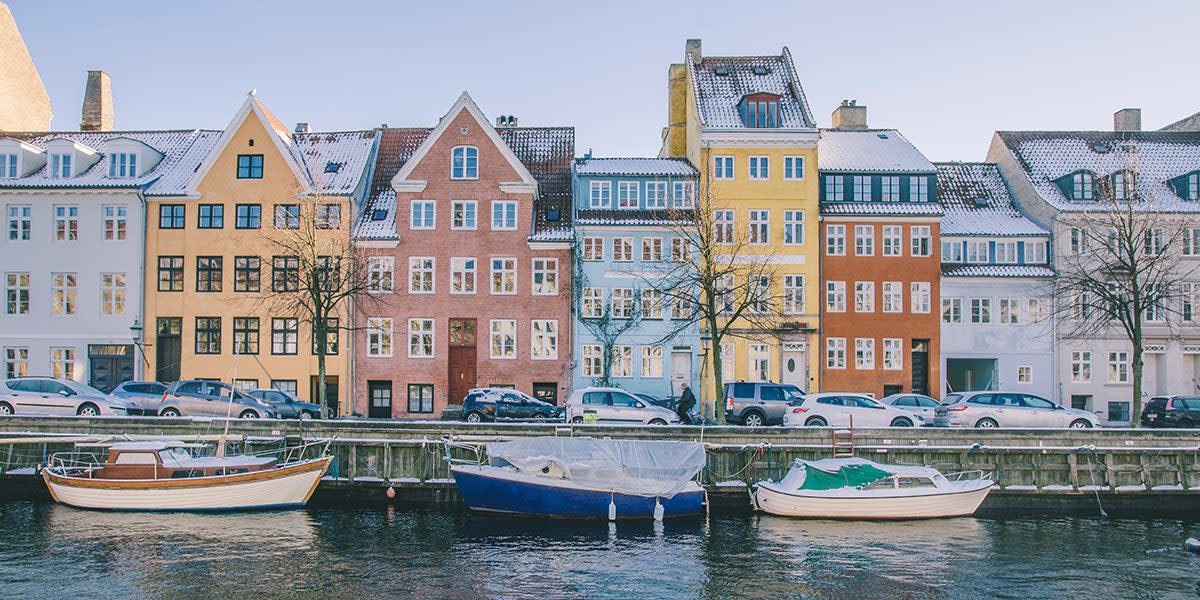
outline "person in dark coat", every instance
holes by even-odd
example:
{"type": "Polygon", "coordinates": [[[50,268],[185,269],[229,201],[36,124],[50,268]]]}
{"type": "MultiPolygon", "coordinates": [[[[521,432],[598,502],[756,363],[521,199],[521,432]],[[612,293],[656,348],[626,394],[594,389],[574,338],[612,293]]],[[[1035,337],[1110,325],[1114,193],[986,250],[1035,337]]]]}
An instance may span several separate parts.
{"type": "Polygon", "coordinates": [[[696,399],[688,384],[684,382],[676,411],[682,423],[689,424],[690,422],[688,414],[690,410],[696,405],[696,399]]]}

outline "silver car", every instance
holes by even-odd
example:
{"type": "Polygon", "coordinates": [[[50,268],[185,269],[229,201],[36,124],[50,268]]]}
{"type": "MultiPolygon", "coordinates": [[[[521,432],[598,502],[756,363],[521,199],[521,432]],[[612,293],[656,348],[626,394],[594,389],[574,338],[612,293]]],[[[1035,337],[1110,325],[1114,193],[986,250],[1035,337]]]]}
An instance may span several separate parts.
{"type": "Polygon", "coordinates": [[[25,414],[96,416],[100,415],[126,415],[124,402],[97,389],[77,381],[46,377],[25,377],[5,380],[0,383],[0,415],[25,414]]]}
{"type": "Polygon", "coordinates": [[[949,394],[935,410],[934,426],[990,428],[1000,427],[1081,428],[1094,428],[1099,426],[1099,420],[1094,414],[1080,410],[1065,408],[1046,399],[1026,393],[995,391],[976,391],[949,394]]]}
{"type": "Polygon", "coordinates": [[[585,423],[585,414],[595,414],[598,421],[605,423],[643,424],[659,425],[679,424],[680,420],[675,413],[667,409],[649,403],[619,388],[597,387],[589,387],[574,391],[565,403],[567,421],[571,423],[585,423]]]}
{"type": "Polygon", "coordinates": [[[935,409],[939,404],[938,400],[925,395],[912,393],[903,393],[886,396],[879,401],[883,403],[906,411],[915,413],[923,418],[925,421],[932,422],[935,417],[935,409]]]}
{"type": "Polygon", "coordinates": [[[157,411],[160,416],[167,417],[192,416],[248,418],[278,418],[278,410],[269,403],[234,389],[223,382],[203,380],[174,382],[164,394],[157,411]]]}

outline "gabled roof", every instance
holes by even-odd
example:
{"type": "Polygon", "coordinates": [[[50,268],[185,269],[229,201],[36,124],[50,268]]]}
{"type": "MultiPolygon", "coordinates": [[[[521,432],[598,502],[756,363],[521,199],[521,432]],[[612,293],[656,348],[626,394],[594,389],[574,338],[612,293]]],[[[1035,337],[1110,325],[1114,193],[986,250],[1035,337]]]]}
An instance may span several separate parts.
{"type": "Polygon", "coordinates": [[[1006,184],[997,166],[993,163],[937,163],[937,199],[946,212],[941,222],[941,236],[1047,236],[1049,232],[1025,216],[1014,204],[1006,184]]]}
{"type": "Polygon", "coordinates": [[[910,142],[896,129],[853,130],[822,129],[818,149],[818,165],[821,172],[904,173],[935,173],[934,165],[910,142]]]}
{"type": "Polygon", "coordinates": [[[1078,201],[1070,199],[1055,182],[1065,176],[1080,170],[1090,171],[1100,176],[1131,169],[1135,172],[1138,191],[1144,201],[1135,204],[1135,209],[1168,212],[1200,213],[1200,203],[1184,200],[1167,185],[1169,180],[1200,169],[1200,132],[1022,131],[1000,131],[995,134],[1013,155],[1041,199],[1059,211],[1086,211],[1099,205],[1096,201],[1078,201]]]}
{"type": "Polygon", "coordinates": [[[576,175],[587,176],[630,176],[653,177],[696,177],[698,173],[697,169],[685,158],[601,158],[585,157],[576,160],[574,168],[576,175]]]}
{"type": "Polygon", "coordinates": [[[295,146],[292,135],[273,114],[268,111],[252,90],[247,96],[239,109],[222,133],[215,146],[204,160],[188,182],[188,191],[194,193],[198,185],[205,178],[217,159],[221,155],[245,120],[252,115],[260,120],[265,129],[272,133],[270,138],[292,171],[304,192],[311,193],[314,189],[314,182],[310,174],[302,165],[302,160],[295,146]]]}
{"type": "Polygon", "coordinates": [[[698,63],[688,54],[687,61],[701,126],[711,128],[745,128],[737,107],[745,96],[758,93],[767,93],[780,96],[779,105],[780,129],[803,129],[815,127],[815,122],[796,73],[790,51],[784,46],[780,55],[758,56],[702,56],[698,63]]]}

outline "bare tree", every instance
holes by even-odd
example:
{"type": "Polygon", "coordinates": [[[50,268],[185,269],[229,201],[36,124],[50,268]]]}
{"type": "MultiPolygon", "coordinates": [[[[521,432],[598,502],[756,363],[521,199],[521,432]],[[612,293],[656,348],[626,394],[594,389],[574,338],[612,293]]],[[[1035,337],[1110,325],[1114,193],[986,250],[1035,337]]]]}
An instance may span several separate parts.
{"type": "Polygon", "coordinates": [[[600,376],[593,378],[593,386],[612,386],[612,373],[613,353],[619,338],[625,333],[635,329],[642,321],[642,311],[640,292],[629,287],[629,298],[618,298],[615,293],[626,288],[615,288],[609,292],[613,296],[606,301],[603,288],[592,287],[590,279],[586,273],[582,239],[577,236],[574,246],[572,286],[573,295],[572,310],[578,311],[579,321],[601,347],[602,368],[600,376]],[[621,310],[615,310],[619,304],[621,310]]]}

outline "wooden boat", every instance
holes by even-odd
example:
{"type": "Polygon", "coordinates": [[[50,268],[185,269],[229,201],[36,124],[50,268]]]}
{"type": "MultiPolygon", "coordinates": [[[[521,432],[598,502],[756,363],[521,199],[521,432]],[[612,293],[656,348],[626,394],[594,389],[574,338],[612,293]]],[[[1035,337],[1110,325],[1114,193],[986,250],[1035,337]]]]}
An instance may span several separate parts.
{"type": "Polygon", "coordinates": [[[886,465],[858,458],[841,458],[814,461],[796,460],[786,476],[778,482],[765,481],[756,484],[753,496],[755,507],[770,514],[795,517],[825,519],[913,519],[964,516],[974,514],[995,483],[980,473],[980,478],[950,480],[934,468],[886,465]]]}
{"type": "Polygon", "coordinates": [[[78,461],[78,453],[55,457],[50,466],[42,469],[42,475],[53,498],[60,503],[83,508],[125,510],[198,511],[238,510],[303,506],[308,501],[332,459],[326,450],[320,457],[281,463],[274,457],[242,456],[195,457],[186,450],[190,445],[179,442],[143,441],[113,443],[109,449],[107,461],[101,464],[78,461]]]}

